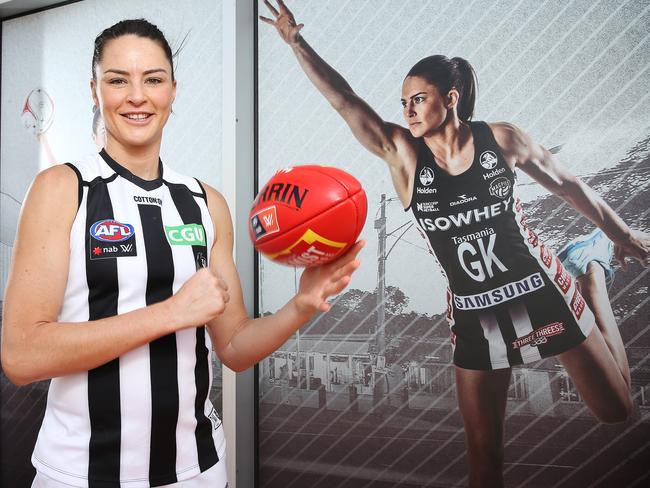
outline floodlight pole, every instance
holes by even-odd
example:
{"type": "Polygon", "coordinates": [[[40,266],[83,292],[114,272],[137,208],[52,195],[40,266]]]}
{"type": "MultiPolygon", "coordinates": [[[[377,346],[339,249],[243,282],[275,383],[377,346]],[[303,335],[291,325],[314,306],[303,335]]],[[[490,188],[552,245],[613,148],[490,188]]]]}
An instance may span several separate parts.
{"type": "Polygon", "coordinates": [[[378,282],[377,287],[377,307],[378,317],[375,332],[375,337],[378,356],[385,356],[386,349],[385,338],[385,278],[386,246],[386,195],[381,193],[380,210],[380,217],[374,221],[374,228],[378,230],[378,273],[377,278],[378,282]]]}

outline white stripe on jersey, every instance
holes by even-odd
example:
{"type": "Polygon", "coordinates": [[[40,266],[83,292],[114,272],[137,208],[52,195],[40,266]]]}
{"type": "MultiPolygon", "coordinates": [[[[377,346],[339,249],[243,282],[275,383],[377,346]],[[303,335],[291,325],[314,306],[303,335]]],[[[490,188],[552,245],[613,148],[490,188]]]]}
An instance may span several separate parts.
{"type": "Polygon", "coordinates": [[[493,369],[505,368],[509,366],[507,355],[507,349],[495,314],[490,311],[483,311],[479,313],[480,324],[483,330],[483,335],[488,342],[490,363],[493,369]]]}
{"type": "MultiPolygon", "coordinates": [[[[151,423],[152,402],[150,385],[151,377],[148,347],[140,347],[121,356],[119,360],[121,427],[122,431],[120,453],[121,458],[120,469],[120,479],[129,480],[141,478],[142,473],[133,461],[142,458],[148,459],[150,454],[150,431],[148,427],[151,423]]],[[[118,282],[120,292],[118,296],[118,315],[146,306],[145,293],[139,293],[134,287],[126,288],[123,282],[136,277],[146,277],[148,272],[144,252],[146,246],[142,232],[136,232],[135,237],[138,256],[134,258],[116,258],[118,282]]],[[[120,216],[120,222],[136,225],[136,229],[141,229],[140,215],[133,203],[133,191],[130,186],[113,184],[107,184],[114,215],[120,216]]],[[[146,192],[149,197],[160,197],[162,187],[146,192]]]]}
{"type": "MultiPolygon", "coordinates": [[[[509,312],[517,337],[524,337],[533,332],[533,327],[528,312],[524,303],[520,301],[519,303],[511,304],[509,308],[509,312]]],[[[535,361],[541,359],[541,355],[537,347],[532,347],[529,343],[520,347],[520,352],[524,363],[535,361]]]]}

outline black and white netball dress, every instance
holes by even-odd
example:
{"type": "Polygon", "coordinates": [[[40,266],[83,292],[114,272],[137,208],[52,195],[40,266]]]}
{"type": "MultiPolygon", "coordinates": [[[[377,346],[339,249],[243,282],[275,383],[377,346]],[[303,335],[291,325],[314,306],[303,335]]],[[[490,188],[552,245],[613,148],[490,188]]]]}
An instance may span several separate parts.
{"type": "MultiPolygon", "coordinates": [[[[185,329],[158,339],[90,371],[52,379],[43,423],[33,455],[33,462],[39,473],[72,486],[86,487],[140,487],[159,486],[191,478],[213,466],[224,456],[225,445],[221,422],[207,396],[212,379],[211,362],[211,343],[205,327],[185,329]]],[[[160,178],[149,181],[138,178],[103,152],[73,166],[79,178],[79,208],[71,229],[69,273],[59,322],[80,322],[105,318],[147,306],[170,297],[201,267],[207,266],[209,253],[214,240],[214,231],[203,188],[197,180],[180,175],[160,162],[160,178]]]]}
{"type": "Polygon", "coordinates": [[[452,176],[437,166],[433,154],[421,139],[410,207],[421,232],[425,236],[442,268],[448,283],[448,319],[450,323],[454,348],[454,363],[462,368],[488,370],[502,368],[533,361],[569,350],[587,337],[594,323],[594,318],[577,289],[576,284],[553,253],[525,223],[521,203],[515,192],[515,174],[507,165],[489,126],[483,122],[471,122],[475,152],[472,164],[464,173],[452,176]]]}

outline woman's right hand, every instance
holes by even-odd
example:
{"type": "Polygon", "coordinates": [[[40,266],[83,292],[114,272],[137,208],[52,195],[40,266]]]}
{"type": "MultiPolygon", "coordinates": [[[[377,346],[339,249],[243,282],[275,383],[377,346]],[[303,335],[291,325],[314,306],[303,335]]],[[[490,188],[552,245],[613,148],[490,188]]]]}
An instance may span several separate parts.
{"type": "Polygon", "coordinates": [[[620,242],[615,242],[615,260],[625,271],[627,268],[627,263],[626,258],[636,259],[643,267],[650,267],[650,234],[636,230],[631,230],[629,234],[625,240],[620,242]]]}
{"type": "Polygon", "coordinates": [[[281,37],[287,44],[292,45],[297,44],[300,38],[299,32],[304,26],[304,24],[296,24],[293,14],[287,7],[282,0],[276,0],[278,5],[279,11],[267,0],[264,0],[264,2],[275,19],[275,20],[262,16],[260,16],[260,20],[275,27],[281,37]]]}
{"type": "Polygon", "coordinates": [[[227,285],[224,280],[209,268],[201,268],[189,280],[185,282],[175,295],[168,300],[172,308],[173,319],[180,324],[178,329],[202,326],[224,312],[226,305],[230,298],[227,285]]]}

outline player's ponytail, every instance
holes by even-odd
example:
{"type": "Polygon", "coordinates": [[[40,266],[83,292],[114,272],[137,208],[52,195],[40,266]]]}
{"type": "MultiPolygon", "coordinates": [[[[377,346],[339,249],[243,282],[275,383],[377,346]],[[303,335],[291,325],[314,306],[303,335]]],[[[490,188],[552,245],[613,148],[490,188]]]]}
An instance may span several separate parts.
{"type": "Polygon", "coordinates": [[[477,89],[477,80],[475,72],[473,68],[468,61],[463,58],[457,57],[450,59],[456,66],[459,76],[458,84],[457,88],[460,95],[457,107],[457,112],[460,120],[466,122],[472,119],[475,105],[477,89]]]}
{"type": "Polygon", "coordinates": [[[464,122],[470,121],[473,115],[478,84],[474,70],[468,61],[459,57],[449,58],[443,55],[434,55],[422,59],[412,67],[407,76],[418,76],[423,78],[429,83],[435,85],[442,94],[447,94],[453,87],[459,92],[459,99],[457,105],[457,113],[460,120],[464,122]]]}

